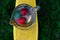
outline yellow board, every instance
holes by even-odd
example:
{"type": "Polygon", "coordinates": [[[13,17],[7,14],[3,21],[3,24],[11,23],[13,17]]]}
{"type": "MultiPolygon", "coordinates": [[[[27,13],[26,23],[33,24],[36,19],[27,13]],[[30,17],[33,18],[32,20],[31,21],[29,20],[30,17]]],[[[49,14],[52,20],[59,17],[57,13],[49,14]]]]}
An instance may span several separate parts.
{"type": "MultiPolygon", "coordinates": [[[[23,30],[19,29],[14,26],[13,28],[14,30],[13,29],[14,34],[13,32],[14,36],[14,40],[38,40],[38,23],[37,16],[37,12],[36,15],[36,20],[34,24],[31,26],[33,27],[27,30],[23,30]]],[[[27,4],[33,7],[36,7],[36,0],[16,0],[16,6],[20,5],[21,4],[27,4]]]]}

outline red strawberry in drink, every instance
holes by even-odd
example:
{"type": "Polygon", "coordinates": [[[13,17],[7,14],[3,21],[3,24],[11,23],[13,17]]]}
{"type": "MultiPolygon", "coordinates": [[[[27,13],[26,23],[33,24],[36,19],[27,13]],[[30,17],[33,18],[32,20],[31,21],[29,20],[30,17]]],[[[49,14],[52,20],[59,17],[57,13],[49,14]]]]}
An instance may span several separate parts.
{"type": "Polygon", "coordinates": [[[15,21],[19,24],[24,25],[26,22],[26,18],[22,17],[17,20],[15,21]]]}
{"type": "Polygon", "coordinates": [[[28,14],[29,10],[25,8],[21,9],[20,11],[23,17],[24,16],[27,14],[28,14]]]}

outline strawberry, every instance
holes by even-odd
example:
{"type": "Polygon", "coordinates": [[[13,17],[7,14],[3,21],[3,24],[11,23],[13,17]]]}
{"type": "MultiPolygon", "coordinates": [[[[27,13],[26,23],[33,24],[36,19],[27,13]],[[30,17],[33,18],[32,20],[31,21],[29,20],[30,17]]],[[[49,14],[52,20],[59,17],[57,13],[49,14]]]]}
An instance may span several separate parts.
{"type": "Polygon", "coordinates": [[[19,24],[24,25],[26,21],[26,18],[24,17],[22,17],[17,20],[15,21],[19,24]]]}
{"type": "Polygon", "coordinates": [[[24,15],[28,14],[29,10],[25,8],[20,10],[22,11],[21,12],[22,16],[26,16],[24,15]]]}

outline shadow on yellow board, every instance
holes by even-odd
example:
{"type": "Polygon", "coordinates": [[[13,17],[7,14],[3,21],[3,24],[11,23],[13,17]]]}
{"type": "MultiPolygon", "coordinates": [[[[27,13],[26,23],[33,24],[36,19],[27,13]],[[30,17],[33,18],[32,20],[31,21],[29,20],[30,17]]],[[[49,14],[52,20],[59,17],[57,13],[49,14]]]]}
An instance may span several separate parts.
{"type": "MultiPolygon", "coordinates": [[[[21,30],[17,28],[15,26],[13,27],[14,31],[13,29],[14,34],[13,32],[14,36],[14,40],[38,40],[38,24],[37,15],[37,11],[36,14],[36,20],[32,26],[33,27],[27,30],[21,30]]],[[[16,0],[16,6],[20,5],[21,4],[27,4],[33,7],[36,7],[36,0],[16,0]]]]}

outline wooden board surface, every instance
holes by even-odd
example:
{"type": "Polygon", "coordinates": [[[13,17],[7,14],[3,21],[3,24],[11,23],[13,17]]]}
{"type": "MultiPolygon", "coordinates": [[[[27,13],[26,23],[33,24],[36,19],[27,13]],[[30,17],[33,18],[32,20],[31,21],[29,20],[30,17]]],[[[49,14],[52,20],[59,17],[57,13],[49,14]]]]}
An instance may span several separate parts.
{"type": "MultiPolygon", "coordinates": [[[[27,30],[21,30],[17,28],[15,26],[13,27],[14,31],[13,29],[14,34],[13,32],[14,36],[14,40],[38,40],[38,23],[37,16],[37,12],[36,14],[36,20],[34,24],[32,25],[33,27],[27,30]]],[[[33,6],[31,7],[36,7],[36,0],[16,0],[16,6],[18,6],[20,4],[27,4],[33,6]]]]}

